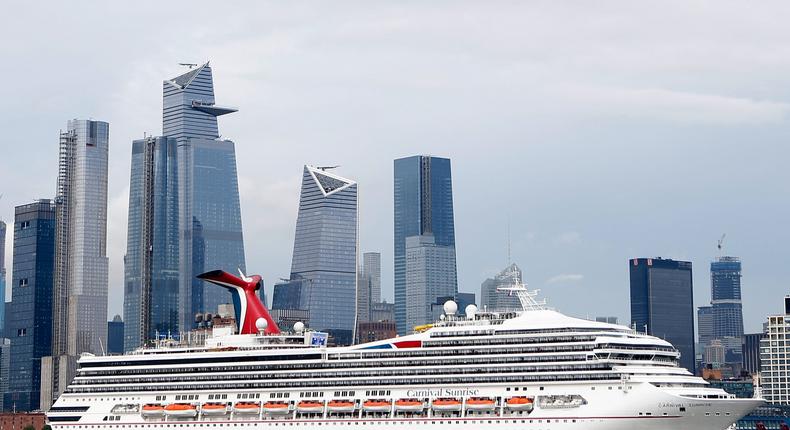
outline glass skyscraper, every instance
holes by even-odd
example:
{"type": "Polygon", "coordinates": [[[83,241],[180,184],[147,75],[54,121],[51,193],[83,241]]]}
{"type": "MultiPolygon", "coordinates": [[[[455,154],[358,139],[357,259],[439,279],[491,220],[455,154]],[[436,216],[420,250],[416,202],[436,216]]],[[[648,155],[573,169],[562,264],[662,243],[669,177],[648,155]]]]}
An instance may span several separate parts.
{"type": "Polygon", "coordinates": [[[339,344],[352,344],[355,325],[358,252],[358,232],[357,183],[319,168],[304,166],[291,269],[291,281],[302,281],[300,308],[308,310],[311,328],[330,332],[339,344]]]}
{"type": "Polygon", "coordinates": [[[7,227],[4,221],[0,220],[0,338],[4,337],[3,330],[5,319],[5,303],[6,281],[5,251],[6,231],[7,227]]]}
{"type": "Polygon", "coordinates": [[[711,263],[711,302],[713,318],[713,338],[720,339],[727,349],[726,363],[741,363],[743,359],[741,347],[744,330],[741,295],[741,260],[736,257],[723,256],[711,263]]]}
{"type": "Polygon", "coordinates": [[[232,302],[230,292],[195,278],[199,274],[209,270],[246,271],[234,142],[220,139],[216,117],[237,111],[232,108],[215,105],[212,70],[208,62],[177,77],[163,82],[163,135],[174,138],[177,144],[179,225],[179,323],[179,330],[184,331],[193,328],[195,313],[216,313],[220,304],[232,302]]]}
{"type": "MultiPolygon", "coordinates": [[[[405,273],[406,283],[406,312],[405,319],[406,327],[409,328],[434,322],[432,305],[439,301],[443,304],[447,298],[454,299],[458,293],[455,260],[455,248],[450,246],[436,245],[434,236],[430,233],[406,237],[405,273]]],[[[459,308],[462,314],[464,308],[459,308]]]]}
{"type": "Polygon", "coordinates": [[[514,263],[512,263],[493,278],[486,279],[481,285],[481,295],[480,300],[481,308],[491,310],[521,310],[522,307],[518,297],[507,292],[497,291],[497,288],[505,287],[522,284],[523,275],[521,269],[514,263]]]}
{"type": "MultiPolygon", "coordinates": [[[[451,164],[449,159],[429,156],[414,156],[394,160],[394,275],[395,317],[399,334],[406,334],[410,328],[406,320],[407,306],[406,263],[406,239],[413,236],[432,235],[434,246],[446,246],[455,250],[455,240],[452,191],[451,164]]],[[[447,260],[448,266],[444,269],[456,271],[454,255],[451,261],[447,260]]]]}
{"type": "Polygon", "coordinates": [[[175,138],[159,137],[148,137],[133,142],[132,151],[127,242],[127,251],[124,259],[125,273],[124,320],[124,350],[129,351],[133,350],[160,333],[164,335],[179,332],[179,255],[178,194],[177,147],[175,138]]]}
{"type": "Polygon", "coordinates": [[[629,260],[631,317],[632,324],[640,332],[646,330],[648,334],[664,339],[673,344],[681,353],[680,365],[695,373],[694,316],[692,270],[691,262],[657,258],[640,258],[629,260]]]}
{"type": "Polygon", "coordinates": [[[244,251],[234,142],[220,139],[217,117],[237,110],[215,105],[212,70],[208,62],[163,83],[163,136],[133,141],[127,252],[125,257],[124,348],[128,351],[157,336],[192,330],[197,313],[216,313],[220,304],[232,302],[230,292],[196,279],[197,274],[217,269],[233,272],[246,269],[244,251]]]}
{"type": "Polygon", "coordinates": [[[4,407],[6,411],[31,411],[39,408],[40,404],[41,358],[51,353],[52,343],[52,302],[53,298],[56,226],[55,204],[50,200],[40,200],[35,203],[19,206],[15,210],[12,276],[12,300],[10,304],[6,333],[10,340],[10,353],[8,391],[4,393],[4,407]]]}

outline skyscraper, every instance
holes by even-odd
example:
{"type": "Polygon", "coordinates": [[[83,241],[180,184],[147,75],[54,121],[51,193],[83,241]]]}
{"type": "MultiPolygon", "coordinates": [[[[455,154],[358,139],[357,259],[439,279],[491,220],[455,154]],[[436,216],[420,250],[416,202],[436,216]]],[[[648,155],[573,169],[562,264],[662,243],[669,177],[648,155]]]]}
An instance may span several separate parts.
{"type": "MultiPolygon", "coordinates": [[[[430,323],[435,321],[431,305],[441,298],[453,299],[458,294],[455,261],[455,247],[436,245],[434,236],[429,233],[406,238],[406,274],[406,307],[405,324],[409,328],[430,323]]],[[[440,300],[443,304],[445,299],[440,300]]]]}
{"type": "Polygon", "coordinates": [[[3,330],[5,318],[5,303],[6,281],[5,251],[6,231],[7,227],[4,221],[0,220],[0,338],[3,338],[3,330]]]}
{"type": "Polygon", "coordinates": [[[700,306],[697,311],[698,337],[699,346],[704,349],[705,346],[709,344],[711,340],[715,339],[714,334],[714,329],[713,306],[700,306]]]}
{"type": "Polygon", "coordinates": [[[232,301],[228,292],[197,279],[196,275],[209,270],[221,269],[230,272],[245,270],[245,262],[234,142],[220,138],[217,117],[237,110],[215,105],[212,70],[208,62],[163,83],[163,136],[146,138],[133,141],[127,245],[125,260],[124,335],[124,350],[131,350],[160,334],[188,331],[194,327],[194,315],[200,313],[216,313],[219,305],[232,301]]]}
{"type": "Polygon", "coordinates": [[[107,354],[124,354],[123,343],[124,323],[120,315],[115,315],[113,319],[107,323],[108,329],[107,354]]]}
{"type": "Polygon", "coordinates": [[[721,340],[726,347],[726,363],[742,363],[742,352],[741,347],[744,331],[741,296],[741,260],[736,257],[724,256],[711,263],[711,302],[713,321],[713,338],[721,340]]]}
{"type": "Polygon", "coordinates": [[[52,305],[53,331],[51,369],[48,360],[43,370],[51,374],[53,384],[50,393],[48,388],[42,388],[44,394],[53,396],[49,399],[42,398],[42,408],[47,409],[51,402],[65,387],[74,375],[77,356],[84,352],[99,354],[103,353],[107,335],[108,261],[106,254],[108,153],[109,147],[109,123],[100,121],[75,119],[68,122],[66,131],[61,132],[59,146],[59,166],[55,204],[57,224],[56,233],[54,288],[52,305]]]}
{"type": "MultiPolygon", "coordinates": [[[[406,334],[410,328],[406,320],[408,295],[406,278],[407,264],[406,254],[407,238],[412,236],[431,235],[434,247],[447,247],[452,249],[453,256],[445,260],[446,267],[441,268],[443,272],[455,271],[455,242],[451,174],[451,164],[449,159],[429,156],[414,156],[394,160],[394,269],[395,315],[399,334],[406,334]]],[[[427,238],[423,243],[432,240],[427,238]]]]}
{"type": "Polygon", "coordinates": [[[693,297],[692,262],[658,258],[640,258],[629,260],[630,281],[631,321],[638,331],[647,330],[648,334],[664,339],[672,343],[681,353],[680,365],[695,373],[694,316],[693,297]]]}
{"type": "Polygon", "coordinates": [[[232,108],[215,105],[212,70],[208,62],[163,83],[163,136],[175,138],[177,145],[179,226],[179,330],[184,331],[193,327],[195,313],[216,312],[219,304],[232,302],[230,293],[196,278],[198,274],[210,270],[245,271],[245,261],[234,141],[220,139],[216,117],[237,111],[232,108]]]}
{"type": "Polygon", "coordinates": [[[12,277],[12,299],[6,331],[11,340],[10,351],[8,390],[4,395],[4,410],[30,411],[40,407],[40,395],[41,361],[42,357],[51,354],[52,342],[52,303],[53,297],[56,230],[56,211],[54,203],[50,200],[40,200],[34,203],[16,207],[15,211],[12,277]]]}
{"type": "Polygon", "coordinates": [[[363,259],[362,270],[359,271],[357,285],[357,323],[371,322],[371,315],[373,304],[379,302],[381,297],[381,258],[380,253],[372,252],[363,253],[363,259]]]}
{"type": "Polygon", "coordinates": [[[179,217],[177,146],[175,138],[161,137],[149,137],[132,143],[130,190],[128,216],[127,251],[124,260],[125,279],[124,296],[124,350],[131,351],[144,344],[147,340],[155,338],[157,332],[165,334],[179,332],[179,217]]]}
{"type": "Polygon", "coordinates": [[[381,254],[377,252],[367,252],[363,254],[363,272],[370,281],[370,299],[371,303],[377,303],[381,302],[381,254]]]}
{"type": "Polygon", "coordinates": [[[480,298],[481,308],[491,310],[521,310],[521,303],[515,295],[508,294],[508,292],[497,291],[497,288],[523,284],[523,275],[521,269],[514,263],[512,263],[493,278],[486,279],[481,285],[481,294],[480,298]]]}
{"type": "Polygon", "coordinates": [[[291,281],[301,281],[301,309],[308,309],[311,328],[330,332],[339,344],[351,344],[354,338],[358,255],[358,238],[357,185],[354,181],[344,178],[323,169],[305,165],[304,169],[296,228],[291,273],[291,281]]]}

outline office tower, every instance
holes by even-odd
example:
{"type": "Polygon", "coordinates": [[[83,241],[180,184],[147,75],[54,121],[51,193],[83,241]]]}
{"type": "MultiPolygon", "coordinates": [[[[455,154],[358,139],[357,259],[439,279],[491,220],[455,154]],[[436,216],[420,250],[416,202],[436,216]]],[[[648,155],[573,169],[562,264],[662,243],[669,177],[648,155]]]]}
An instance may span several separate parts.
{"type": "Polygon", "coordinates": [[[107,354],[123,354],[124,350],[124,323],[120,315],[115,315],[113,320],[107,322],[108,327],[107,354]]]}
{"type": "Polygon", "coordinates": [[[41,359],[52,352],[52,308],[54,277],[56,230],[56,213],[55,204],[50,200],[40,200],[34,203],[16,207],[15,212],[12,275],[12,300],[7,321],[6,333],[10,339],[10,354],[8,388],[4,395],[4,410],[30,411],[40,408],[40,398],[41,359]]]}
{"type": "Polygon", "coordinates": [[[371,280],[363,271],[359,271],[357,275],[356,308],[356,316],[357,324],[370,321],[370,313],[372,305],[371,298],[371,280]]]}
{"type": "Polygon", "coordinates": [[[455,255],[455,242],[451,174],[451,164],[449,159],[429,156],[413,156],[394,160],[394,272],[395,316],[399,334],[404,334],[411,330],[407,322],[407,304],[408,296],[406,276],[407,268],[406,250],[408,237],[425,235],[433,237],[433,246],[451,248],[453,256],[444,262],[446,266],[439,269],[445,272],[456,271],[455,255]]]}
{"type": "Polygon", "coordinates": [[[371,311],[371,322],[388,321],[394,322],[394,303],[380,302],[378,303],[373,303],[371,311]]]}
{"type": "Polygon", "coordinates": [[[196,278],[198,274],[211,270],[222,270],[233,273],[240,269],[245,272],[245,262],[234,142],[220,138],[216,117],[237,111],[234,109],[215,105],[212,70],[208,62],[181,75],[163,82],[163,136],[175,139],[177,144],[179,227],[179,330],[184,331],[194,327],[194,316],[198,313],[216,313],[219,304],[231,302],[231,294],[196,278]]]}
{"type": "Polygon", "coordinates": [[[596,323],[597,322],[602,322],[610,324],[618,324],[618,318],[615,316],[599,316],[595,318],[596,323]]]}
{"type": "Polygon", "coordinates": [[[765,337],[765,333],[755,333],[753,334],[745,334],[742,347],[743,369],[753,375],[760,371],[760,342],[765,337]]]}
{"type": "Polygon", "coordinates": [[[698,337],[698,343],[702,349],[711,342],[710,341],[714,339],[714,327],[713,306],[700,306],[697,311],[698,337]]]}
{"type": "Polygon", "coordinates": [[[691,262],[657,258],[641,258],[629,260],[630,280],[631,322],[636,329],[666,340],[681,352],[680,365],[695,374],[694,316],[692,270],[691,262]]]}
{"type": "Polygon", "coordinates": [[[51,359],[45,359],[42,368],[48,375],[42,377],[43,382],[52,383],[51,387],[42,387],[42,408],[47,409],[51,403],[65,388],[76,370],[76,358],[83,352],[103,354],[107,337],[108,261],[106,254],[109,123],[100,121],[75,119],[68,122],[66,131],[60,132],[59,165],[55,203],[57,218],[54,285],[52,304],[53,331],[51,359]]]}
{"type": "Polygon", "coordinates": [[[10,369],[10,339],[4,337],[0,337],[0,412],[4,411],[4,393],[8,392],[10,369]]]}
{"type": "Polygon", "coordinates": [[[369,280],[370,284],[370,299],[371,303],[377,303],[381,302],[381,254],[377,252],[367,252],[363,254],[363,269],[362,271],[369,280]]]}
{"type": "MultiPolygon", "coordinates": [[[[442,297],[454,298],[457,293],[457,284],[454,247],[437,245],[433,234],[424,234],[416,236],[406,237],[405,259],[406,303],[405,325],[409,328],[434,322],[434,318],[431,305],[436,303],[437,298],[442,297]]],[[[396,323],[397,319],[397,301],[396,303],[396,323]]]]}
{"type": "Polygon", "coordinates": [[[786,358],[790,348],[790,323],[790,296],[784,296],[784,314],[768,316],[765,336],[760,342],[760,377],[762,385],[761,389],[763,398],[770,403],[786,405],[790,404],[790,363],[786,358]]]}
{"type": "Polygon", "coordinates": [[[4,221],[0,220],[0,339],[2,336],[5,318],[5,303],[6,281],[5,252],[6,231],[7,227],[4,221]]]}
{"type": "Polygon", "coordinates": [[[713,321],[713,338],[721,340],[726,347],[726,363],[742,363],[741,347],[744,328],[743,324],[741,294],[741,261],[736,257],[724,256],[711,263],[711,302],[713,321]]]}
{"type": "Polygon", "coordinates": [[[131,169],[127,237],[127,250],[124,259],[124,351],[132,351],[155,337],[158,332],[163,335],[179,332],[179,217],[177,146],[175,138],[161,137],[148,137],[132,143],[131,169]]]}
{"type": "Polygon", "coordinates": [[[283,310],[288,309],[294,310],[305,309],[306,303],[303,305],[301,301],[302,297],[302,280],[297,280],[295,281],[286,281],[275,284],[273,291],[272,309],[279,309],[283,310]]]}
{"type": "Polygon", "coordinates": [[[516,295],[509,294],[507,291],[496,291],[500,288],[523,284],[523,275],[521,269],[514,263],[508,266],[493,278],[486,279],[481,285],[481,295],[480,304],[482,309],[493,310],[521,310],[521,305],[516,295]]]}
{"type": "Polygon", "coordinates": [[[357,183],[321,168],[304,166],[300,200],[295,232],[295,237],[290,280],[302,282],[300,303],[309,313],[311,328],[331,333],[338,344],[351,344],[354,338],[358,255],[358,240],[357,183]]]}

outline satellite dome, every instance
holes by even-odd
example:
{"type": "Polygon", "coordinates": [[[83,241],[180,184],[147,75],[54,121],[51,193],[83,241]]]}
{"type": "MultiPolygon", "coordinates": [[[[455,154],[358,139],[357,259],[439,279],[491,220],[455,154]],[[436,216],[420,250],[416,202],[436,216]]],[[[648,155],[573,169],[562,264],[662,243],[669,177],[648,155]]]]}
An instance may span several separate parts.
{"type": "Polygon", "coordinates": [[[302,333],[303,332],[305,328],[304,323],[303,323],[300,321],[299,321],[295,323],[293,327],[294,331],[298,333],[302,333]]]}
{"type": "Polygon", "coordinates": [[[468,304],[465,309],[465,313],[468,319],[474,319],[476,314],[478,310],[477,306],[474,304],[468,304]]]}
{"type": "Polygon", "coordinates": [[[458,309],[456,302],[452,300],[449,300],[444,303],[443,307],[445,314],[450,315],[455,315],[458,309]]]}
{"type": "Polygon", "coordinates": [[[255,325],[259,332],[261,332],[265,331],[268,325],[268,324],[267,320],[261,317],[256,320],[255,325]]]}

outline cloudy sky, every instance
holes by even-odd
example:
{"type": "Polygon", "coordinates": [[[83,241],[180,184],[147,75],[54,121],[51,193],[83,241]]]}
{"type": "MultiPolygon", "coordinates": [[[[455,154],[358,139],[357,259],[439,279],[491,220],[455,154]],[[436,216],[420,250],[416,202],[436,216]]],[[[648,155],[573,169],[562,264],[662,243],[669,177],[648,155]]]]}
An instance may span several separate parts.
{"type": "Polygon", "coordinates": [[[108,254],[110,261],[110,314],[121,313],[131,141],[146,134],[161,134],[161,81],[184,72],[178,63],[212,61],[218,103],[238,107],[240,112],[220,118],[220,133],[236,142],[248,268],[263,275],[268,284],[288,274],[303,163],[343,165],[336,173],[359,181],[361,251],[382,251],[385,296],[392,298],[392,159],[407,155],[430,154],[452,158],[460,290],[478,292],[480,283],[507,264],[508,223],[513,258],[525,271],[527,281],[560,310],[580,316],[613,315],[629,318],[627,258],[661,256],[694,261],[696,306],[710,301],[709,262],[717,256],[716,241],[726,232],[725,252],[742,257],[746,331],[758,331],[765,314],[781,310],[780,299],[788,289],[790,152],[790,4],[783,2],[748,3],[686,0],[674,2],[439,1],[359,2],[185,2],[164,6],[160,2],[6,3],[0,16],[0,128],[5,132],[0,144],[0,219],[12,220],[14,206],[54,194],[58,132],[70,118],[94,118],[110,122],[108,254]]]}

